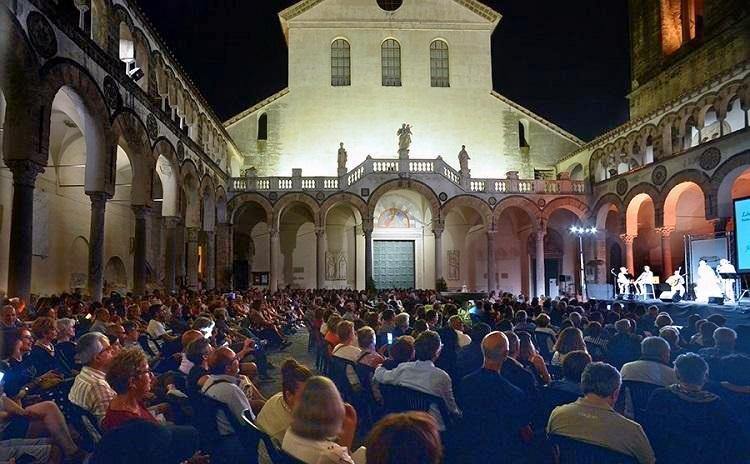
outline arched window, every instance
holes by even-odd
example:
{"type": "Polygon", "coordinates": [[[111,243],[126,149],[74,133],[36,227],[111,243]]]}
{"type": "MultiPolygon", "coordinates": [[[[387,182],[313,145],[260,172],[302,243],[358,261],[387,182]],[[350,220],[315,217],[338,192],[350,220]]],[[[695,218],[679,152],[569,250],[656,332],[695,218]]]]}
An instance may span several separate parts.
{"type": "Polygon", "coordinates": [[[257,140],[267,140],[268,136],[268,120],[267,115],[268,114],[264,113],[260,115],[258,121],[257,136],[257,140]]]}
{"type": "Polygon", "coordinates": [[[381,46],[382,68],[382,86],[401,86],[401,62],[400,45],[395,39],[386,39],[381,46]]]}
{"type": "Polygon", "coordinates": [[[350,70],[351,66],[350,55],[350,45],[345,39],[336,39],[331,45],[331,86],[351,86],[351,81],[350,70]]]}
{"type": "Polygon", "coordinates": [[[435,40],[430,45],[430,60],[431,82],[431,87],[450,87],[449,72],[449,51],[447,43],[441,40],[435,40]]]}
{"type": "Polygon", "coordinates": [[[519,148],[529,148],[530,146],[529,142],[528,125],[528,120],[523,119],[518,122],[519,144],[519,148]]]}

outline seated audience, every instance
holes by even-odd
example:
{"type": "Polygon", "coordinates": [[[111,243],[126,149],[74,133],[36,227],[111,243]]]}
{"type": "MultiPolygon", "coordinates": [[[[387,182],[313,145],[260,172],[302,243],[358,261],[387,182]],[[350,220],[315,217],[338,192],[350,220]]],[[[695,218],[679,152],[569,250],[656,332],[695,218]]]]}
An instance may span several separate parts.
{"type": "Polygon", "coordinates": [[[518,335],[511,331],[504,332],[508,341],[508,356],[502,366],[501,375],[512,384],[524,392],[528,400],[532,402],[536,401],[538,392],[537,390],[538,386],[534,374],[528,370],[519,362],[515,359],[518,355],[520,342],[518,335]]]}
{"type": "MultiPolygon", "coordinates": [[[[385,384],[390,384],[402,386],[414,389],[442,398],[449,413],[456,415],[460,413],[453,394],[452,381],[448,374],[441,369],[435,367],[434,362],[440,354],[441,344],[440,336],[435,331],[427,330],[419,335],[414,343],[416,360],[412,362],[406,362],[391,370],[381,367],[376,368],[374,375],[374,381],[385,384]]],[[[445,431],[445,421],[437,410],[430,411],[435,417],[441,431],[445,431]]]]}
{"type": "Polygon", "coordinates": [[[352,464],[356,462],[350,454],[358,417],[353,407],[343,402],[336,387],[329,378],[315,376],[308,379],[305,383],[292,413],[292,421],[284,436],[282,449],[295,458],[307,464],[352,464]]]}
{"type": "Polygon", "coordinates": [[[672,365],[674,361],[678,356],[684,352],[684,350],[680,345],[680,331],[675,327],[671,326],[667,326],[662,328],[659,332],[659,336],[664,339],[669,343],[670,351],[670,365],[672,365]]]}
{"type": "Polygon", "coordinates": [[[393,333],[394,340],[399,337],[403,335],[410,335],[411,331],[410,326],[410,315],[405,312],[397,314],[394,319],[395,327],[393,333]]]}
{"type": "Polygon", "coordinates": [[[268,434],[280,445],[283,441],[285,433],[292,421],[292,412],[299,399],[304,383],[313,375],[310,370],[293,359],[288,359],[281,366],[281,382],[282,391],[270,397],[261,410],[256,419],[256,424],[268,434]]]}
{"type": "Polygon", "coordinates": [[[703,389],[708,373],[708,365],[702,357],[693,353],[680,355],[674,363],[678,382],[665,388],[658,389],[652,393],[648,403],[644,425],[655,451],[659,463],[688,463],[743,462],[749,455],[750,447],[741,427],[724,401],[718,396],[703,389]]]}
{"type": "Polygon", "coordinates": [[[52,390],[62,381],[62,377],[59,373],[52,371],[39,375],[36,369],[29,361],[29,355],[33,346],[33,338],[29,329],[21,328],[17,329],[10,329],[3,332],[4,358],[8,365],[3,381],[3,390],[9,396],[20,400],[27,395],[52,390]]]}
{"type": "Polygon", "coordinates": [[[465,441],[472,442],[472,447],[462,451],[468,461],[477,462],[487,456],[505,456],[511,461],[519,458],[522,454],[519,429],[529,424],[532,413],[532,405],[527,402],[525,393],[513,385],[501,375],[501,369],[508,356],[508,340],[502,332],[491,332],[481,341],[484,360],[481,368],[463,378],[459,391],[459,401],[463,414],[459,433],[465,441]]]}
{"type": "Polygon", "coordinates": [[[733,329],[725,327],[719,327],[714,330],[712,337],[714,342],[713,346],[703,348],[698,351],[699,355],[705,358],[720,358],[734,354],[737,337],[737,333],[733,329]]]}
{"type": "Polygon", "coordinates": [[[629,319],[620,319],[614,324],[616,332],[609,340],[607,344],[607,361],[616,368],[621,369],[624,364],[638,359],[640,355],[640,336],[633,334],[633,325],[629,319]]]}
{"type": "Polygon", "coordinates": [[[76,377],[68,396],[71,402],[92,413],[99,421],[103,419],[109,407],[110,403],[116,394],[107,381],[106,376],[114,355],[114,351],[109,342],[108,338],[99,332],[88,332],[81,337],[78,344],[77,358],[83,366],[80,372],[76,377]]]}
{"type": "Polygon", "coordinates": [[[551,381],[551,377],[546,366],[543,358],[537,351],[531,336],[527,331],[516,332],[519,340],[519,348],[515,359],[530,372],[535,376],[536,383],[539,385],[546,385],[551,381]]]}
{"type": "Polygon", "coordinates": [[[185,350],[185,357],[193,364],[187,376],[186,383],[186,393],[190,398],[196,393],[201,391],[203,385],[209,373],[208,358],[213,349],[209,341],[205,338],[201,337],[188,344],[185,350]]]}
{"type": "Polygon", "coordinates": [[[414,338],[408,335],[403,335],[394,340],[394,342],[389,349],[389,357],[379,366],[389,370],[394,369],[402,363],[413,361],[415,356],[415,342],[414,338]]]}
{"type": "Polygon", "coordinates": [[[429,414],[414,411],[405,413],[388,415],[375,424],[366,441],[367,445],[366,460],[367,464],[438,464],[442,462],[443,452],[439,433],[435,421],[429,414]]]}
{"type": "Polygon", "coordinates": [[[140,419],[156,423],[158,419],[145,407],[145,402],[151,391],[153,379],[153,374],[148,364],[145,354],[141,351],[133,349],[124,349],[117,353],[110,363],[105,379],[117,395],[112,399],[102,421],[102,428],[106,431],[113,429],[131,420],[140,419]]]}
{"type": "Polygon", "coordinates": [[[370,326],[365,326],[357,330],[357,340],[361,353],[357,362],[365,365],[374,369],[382,364],[385,360],[383,356],[377,352],[375,347],[376,339],[375,331],[370,326]]]}
{"type": "Polygon", "coordinates": [[[25,363],[34,368],[37,376],[52,371],[64,377],[70,376],[72,372],[72,366],[67,366],[55,349],[55,342],[58,334],[55,320],[49,317],[39,317],[32,323],[31,330],[36,340],[25,363]]]}
{"type": "Polygon", "coordinates": [[[69,318],[61,318],[56,320],[57,332],[57,338],[55,348],[62,362],[66,365],[75,368],[79,367],[75,360],[76,348],[76,344],[75,340],[76,334],[75,330],[76,320],[69,318]]]}
{"type": "Polygon", "coordinates": [[[581,385],[584,396],[573,403],[560,406],[553,410],[547,426],[547,434],[558,435],[586,443],[610,449],[614,451],[634,457],[640,464],[654,464],[655,458],[650,443],[640,425],[618,414],[613,408],[619,392],[621,381],[619,372],[612,366],[605,363],[591,363],[584,370],[581,380],[581,385]]]}
{"type": "Polygon", "coordinates": [[[633,381],[647,383],[662,386],[668,386],[678,382],[674,370],[670,364],[670,350],[669,343],[661,337],[651,336],[645,338],[641,343],[641,356],[639,360],[633,361],[625,364],[621,370],[622,380],[627,381],[633,381]]]}
{"type": "Polygon", "coordinates": [[[563,361],[566,354],[573,351],[587,351],[587,348],[583,338],[583,334],[580,329],[573,327],[569,327],[562,330],[559,335],[554,347],[554,353],[551,362],[552,366],[562,366],[563,361]]]}
{"type": "Polygon", "coordinates": [[[357,345],[357,340],[355,337],[354,324],[350,321],[342,320],[337,325],[336,331],[339,342],[332,350],[332,356],[344,359],[356,363],[361,355],[361,350],[357,345]]]}
{"type": "Polygon", "coordinates": [[[722,358],[720,363],[722,368],[723,378],[722,382],[712,382],[706,385],[707,390],[717,395],[725,402],[732,413],[742,426],[744,437],[750,440],[750,357],[735,354],[722,358]]]}
{"type": "Polygon", "coordinates": [[[449,318],[448,323],[450,327],[454,330],[457,335],[457,342],[459,348],[463,348],[470,344],[472,340],[470,336],[464,333],[464,325],[462,320],[459,315],[454,315],[449,318]]]}
{"type": "Polygon", "coordinates": [[[492,331],[491,327],[487,324],[483,322],[478,322],[473,325],[471,331],[472,342],[468,345],[458,351],[456,362],[456,374],[458,378],[462,378],[475,370],[480,368],[483,362],[483,355],[481,349],[481,343],[484,337],[492,331]]]}

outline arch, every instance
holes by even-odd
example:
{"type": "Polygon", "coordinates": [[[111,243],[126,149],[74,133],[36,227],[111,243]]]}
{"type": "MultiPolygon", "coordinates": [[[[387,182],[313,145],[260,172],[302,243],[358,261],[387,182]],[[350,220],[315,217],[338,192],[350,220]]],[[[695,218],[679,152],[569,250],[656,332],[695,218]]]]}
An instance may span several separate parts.
{"type": "Polygon", "coordinates": [[[349,192],[341,192],[330,196],[320,205],[319,212],[320,217],[318,222],[322,225],[326,225],[328,213],[334,208],[343,204],[347,205],[358,211],[362,218],[367,217],[368,211],[367,203],[357,195],[355,195],[349,192]]]}
{"type": "Polygon", "coordinates": [[[706,201],[707,209],[706,218],[720,217],[721,218],[732,217],[733,213],[732,209],[733,205],[732,200],[732,187],[739,176],[750,167],[750,149],[733,156],[722,164],[716,169],[711,177],[710,184],[711,187],[708,198],[712,201],[706,201]],[[708,210],[708,205],[716,201],[716,210],[711,213],[708,210]]]}
{"type": "Polygon", "coordinates": [[[351,85],[351,47],[349,41],[344,38],[337,38],[331,42],[331,86],[347,86],[351,85]]]}
{"type": "Polygon", "coordinates": [[[244,206],[248,204],[257,204],[266,212],[266,223],[270,225],[273,223],[273,206],[266,198],[259,194],[254,192],[246,192],[233,197],[228,204],[228,208],[231,212],[231,222],[234,224],[244,206]]]}
{"type": "Polygon", "coordinates": [[[542,217],[546,222],[556,210],[563,209],[570,211],[577,216],[579,220],[584,221],[590,216],[590,209],[584,202],[573,197],[559,197],[547,203],[542,211],[542,217]]]}
{"type": "Polygon", "coordinates": [[[526,212],[531,222],[536,227],[538,226],[540,210],[536,204],[530,199],[520,196],[514,195],[503,199],[493,208],[493,227],[499,220],[502,214],[506,209],[514,207],[526,212]]]}
{"type": "Polygon", "coordinates": [[[176,167],[175,163],[167,156],[163,155],[159,155],[155,165],[155,170],[162,187],[161,212],[162,216],[179,216],[178,204],[179,192],[179,186],[178,179],[179,171],[176,167]]]}
{"type": "Polygon", "coordinates": [[[626,234],[632,236],[638,236],[638,215],[643,204],[649,201],[654,205],[654,210],[655,214],[654,221],[656,226],[661,226],[661,224],[657,223],[656,202],[653,197],[646,193],[638,193],[631,198],[626,204],[625,217],[625,224],[626,234]]]}
{"type": "Polygon", "coordinates": [[[104,273],[104,280],[106,284],[105,289],[125,291],[128,285],[128,276],[125,264],[119,256],[111,256],[108,260],[105,266],[104,273]]]}
{"type": "Polygon", "coordinates": [[[575,163],[570,167],[568,171],[570,176],[570,180],[575,181],[581,181],[585,180],[585,173],[583,165],[580,163],[575,163]]]}
{"type": "Polygon", "coordinates": [[[117,139],[117,143],[126,153],[130,161],[132,173],[131,204],[136,205],[148,205],[151,198],[151,174],[155,168],[156,162],[153,158],[153,152],[145,126],[136,112],[129,109],[122,109],[113,116],[112,130],[117,139]]]}
{"type": "Polygon", "coordinates": [[[706,193],[701,185],[693,180],[689,177],[685,175],[684,180],[674,180],[667,189],[665,185],[663,203],[664,218],[663,223],[665,227],[675,227],[677,221],[678,205],[681,196],[687,191],[697,189],[703,194],[705,208],[706,193]]]}
{"type": "MultiPolygon", "coordinates": [[[[653,184],[643,182],[630,189],[621,204],[625,205],[625,209],[627,210],[633,198],[642,193],[650,197],[654,202],[654,206],[657,213],[657,219],[658,219],[661,206],[660,197],[661,199],[661,194],[653,184]]],[[[657,226],[661,225],[660,221],[657,221],[657,226]]]]}
{"type": "Polygon", "coordinates": [[[671,191],[678,185],[686,182],[690,182],[696,184],[700,188],[703,193],[706,212],[707,216],[710,211],[716,211],[711,198],[710,187],[710,179],[704,172],[694,169],[690,169],[679,172],[670,178],[662,187],[662,193],[660,201],[664,215],[664,226],[669,225],[666,219],[670,212],[670,208],[675,205],[667,205],[667,199],[671,191]]]}
{"type": "Polygon", "coordinates": [[[433,221],[440,219],[440,203],[438,198],[434,191],[425,183],[412,179],[393,179],[382,184],[372,192],[368,200],[368,218],[372,218],[378,202],[387,192],[398,190],[412,190],[422,195],[429,203],[433,221]]]}
{"type": "Polygon", "coordinates": [[[280,198],[273,206],[273,223],[274,227],[278,228],[280,224],[280,221],[285,209],[295,203],[300,203],[306,206],[312,215],[316,228],[320,223],[319,205],[313,197],[305,193],[287,193],[280,198]]]}
{"type": "Polygon", "coordinates": [[[257,140],[264,141],[268,139],[268,117],[266,112],[262,112],[258,117],[257,130],[257,140]]]}
{"type": "Polygon", "coordinates": [[[216,189],[215,194],[216,218],[217,224],[225,224],[229,221],[227,196],[223,186],[219,185],[216,189]]]}
{"type": "Polygon", "coordinates": [[[622,214],[624,211],[623,203],[617,195],[613,193],[609,193],[598,199],[592,210],[593,214],[595,214],[596,224],[597,229],[603,229],[607,214],[611,206],[614,206],[618,213],[622,214]]]}
{"type": "MultiPolygon", "coordinates": [[[[42,83],[40,95],[43,105],[42,136],[46,147],[50,137],[52,104],[61,89],[66,88],[81,104],[76,106],[81,124],[80,128],[84,134],[87,154],[85,177],[85,191],[112,192],[114,187],[114,158],[113,154],[114,143],[108,139],[109,125],[109,113],[103,95],[94,79],[87,70],[77,63],[66,59],[53,59],[41,69],[42,83]]],[[[38,161],[47,162],[47,150],[43,151],[38,161]]]]}
{"type": "Polygon", "coordinates": [[[486,202],[477,197],[469,195],[460,195],[452,198],[441,206],[441,218],[445,219],[451,211],[457,208],[466,207],[472,209],[481,217],[483,225],[486,226],[493,224],[493,211],[486,202]]]}

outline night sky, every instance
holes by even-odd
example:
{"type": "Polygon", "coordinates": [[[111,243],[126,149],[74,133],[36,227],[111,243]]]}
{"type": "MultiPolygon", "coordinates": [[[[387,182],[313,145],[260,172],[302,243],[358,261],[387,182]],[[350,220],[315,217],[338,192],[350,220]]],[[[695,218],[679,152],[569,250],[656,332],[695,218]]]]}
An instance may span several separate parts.
{"type": "MultiPolygon", "coordinates": [[[[630,73],[627,6],[624,0],[541,1],[537,0],[483,0],[503,16],[492,38],[494,89],[586,141],[627,120],[627,93],[630,73]]],[[[285,87],[287,82],[287,50],[277,13],[297,0],[136,0],[191,78],[223,121],[285,87]]]]}

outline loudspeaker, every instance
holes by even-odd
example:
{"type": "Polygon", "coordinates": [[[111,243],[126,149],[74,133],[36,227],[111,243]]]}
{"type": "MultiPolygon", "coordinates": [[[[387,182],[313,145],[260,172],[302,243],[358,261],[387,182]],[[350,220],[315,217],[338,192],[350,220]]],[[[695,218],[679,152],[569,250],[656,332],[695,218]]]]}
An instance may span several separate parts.
{"type": "Polygon", "coordinates": [[[724,305],[724,298],[722,297],[709,297],[708,300],[708,304],[724,305]]]}
{"type": "Polygon", "coordinates": [[[674,292],[672,291],[662,291],[659,296],[659,299],[664,302],[672,302],[674,297],[674,292]]]}

